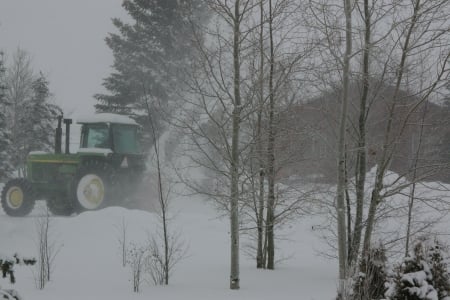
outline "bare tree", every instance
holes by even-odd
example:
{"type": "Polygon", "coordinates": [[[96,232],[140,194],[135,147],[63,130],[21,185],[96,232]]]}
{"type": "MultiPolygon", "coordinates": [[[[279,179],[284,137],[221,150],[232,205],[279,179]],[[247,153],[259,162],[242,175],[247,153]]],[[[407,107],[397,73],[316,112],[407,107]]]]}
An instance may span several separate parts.
{"type": "MultiPolygon", "coordinates": [[[[248,73],[251,79],[249,83],[244,81],[254,93],[245,101],[249,104],[248,117],[242,120],[242,130],[245,136],[250,136],[249,152],[242,156],[243,168],[242,202],[243,222],[246,233],[253,234],[253,227],[256,232],[255,238],[256,245],[250,248],[256,249],[256,262],[257,268],[264,268],[273,269],[275,260],[275,226],[284,222],[275,218],[286,215],[286,210],[275,205],[284,201],[276,201],[276,187],[280,170],[293,161],[288,157],[283,157],[280,152],[287,140],[282,142],[280,137],[288,135],[288,132],[295,132],[287,122],[282,123],[283,115],[298,101],[297,96],[303,92],[302,85],[307,68],[305,62],[311,52],[310,46],[303,33],[298,33],[295,29],[298,25],[297,17],[301,7],[298,1],[284,0],[276,1],[258,1],[259,7],[255,7],[255,14],[259,13],[259,20],[255,21],[254,28],[260,29],[253,34],[249,34],[249,41],[254,54],[246,59],[249,63],[244,63],[248,69],[244,69],[244,73],[248,73]],[[281,215],[277,210],[282,210],[281,215]],[[267,186],[267,195],[265,190],[267,186]]],[[[293,206],[291,212],[295,211],[293,206]]]]}
{"type": "Polygon", "coordinates": [[[24,177],[25,166],[24,166],[27,153],[23,153],[25,149],[24,141],[20,138],[21,128],[20,119],[23,112],[23,105],[32,95],[32,86],[34,78],[34,73],[31,66],[31,60],[29,55],[25,50],[18,48],[14,54],[12,60],[12,64],[8,67],[6,77],[6,99],[11,105],[8,114],[8,119],[11,120],[9,126],[10,126],[12,141],[12,147],[14,155],[14,159],[13,163],[15,167],[19,167],[19,175],[24,177]]]}
{"type": "Polygon", "coordinates": [[[147,261],[147,269],[150,275],[151,279],[155,285],[168,285],[168,280],[172,274],[176,265],[185,257],[188,249],[180,234],[173,233],[168,236],[169,241],[167,250],[166,248],[161,249],[160,243],[165,238],[159,234],[154,235],[149,239],[148,244],[149,253],[146,259],[147,261]]]}
{"type": "Polygon", "coordinates": [[[138,246],[135,244],[130,244],[127,251],[127,263],[131,270],[133,289],[134,292],[139,293],[141,284],[144,278],[146,268],[145,264],[146,264],[147,247],[142,246],[138,246]]]}
{"type": "Polygon", "coordinates": [[[255,212],[257,228],[257,246],[256,253],[257,251],[256,260],[257,268],[264,268],[266,263],[264,252],[264,211],[265,203],[264,199],[265,179],[265,173],[264,160],[262,159],[263,153],[262,130],[262,122],[265,99],[264,94],[264,66],[265,62],[264,47],[264,1],[261,0],[259,4],[260,5],[259,44],[259,69],[258,80],[259,88],[258,103],[256,127],[256,153],[257,159],[256,163],[257,167],[256,170],[258,178],[258,188],[252,190],[257,190],[257,203],[255,200],[255,212]]]}
{"type": "Polygon", "coordinates": [[[120,254],[122,262],[122,266],[125,267],[127,263],[127,259],[128,233],[128,225],[126,222],[124,217],[122,217],[121,222],[115,225],[115,227],[117,231],[117,239],[119,246],[120,254]]]}
{"type": "MultiPolygon", "coordinates": [[[[154,284],[160,284],[168,285],[170,276],[173,268],[184,256],[187,250],[186,246],[181,240],[180,236],[173,233],[169,228],[169,220],[170,222],[169,210],[171,187],[172,183],[166,178],[164,178],[163,169],[163,158],[160,149],[160,140],[156,138],[153,144],[154,160],[156,164],[157,189],[158,193],[158,206],[157,210],[162,230],[156,234],[158,238],[152,237],[149,241],[149,254],[147,258],[148,262],[148,268],[154,284]],[[163,245],[162,252],[160,248],[161,241],[163,245]]],[[[148,93],[145,100],[148,119],[153,137],[160,137],[158,128],[151,116],[148,93]]]]}
{"type": "Polygon", "coordinates": [[[377,167],[375,183],[372,191],[368,215],[367,224],[365,231],[363,247],[363,257],[366,250],[370,248],[370,244],[378,205],[382,202],[383,198],[384,178],[397,147],[397,142],[405,131],[405,129],[412,115],[433,93],[438,88],[443,84],[443,79],[448,73],[447,65],[450,55],[448,51],[440,51],[443,44],[449,45],[449,41],[445,37],[445,29],[435,30],[437,26],[446,25],[448,30],[449,25],[445,19],[442,19],[448,5],[448,1],[426,1],[416,0],[409,6],[412,15],[406,17],[402,27],[401,25],[397,31],[400,37],[398,43],[399,47],[400,59],[395,68],[395,88],[388,107],[388,114],[384,132],[383,142],[381,152],[377,161],[377,167]],[[427,52],[431,55],[437,55],[435,61],[430,63],[435,69],[426,86],[423,90],[415,92],[419,95],[418,100],[411,104],[401,121],[396,124],[394,116],[398,111],[401,106],[401,86],[405,84],[405,76],[411,76],[410,66],[417,57],[417,53],[422,53],[427,52]]]}
{"type": "Polygon", "coordinates": [[[241,197],[242,172],[243,168],[242,157],[247,151],[250,143],[241,138],[243,120],[248,116],[249,104],[248,97],[252,94],[247,85],[243,83],[246,79],[241,73],[247,52],[248,34],[255,29],[248,26],[248,15],[255,7],[254,1],[248,0],[225,1],[217,0],[209,0],[208,5],[213,14],[213,21],[208,28],[193,28],[197,31],[196,38],[196,45],[199,57],[188,85],[192,97],[186,96],[186,101],[180,111],[184,112],[184,116],[178,120],[186,133],[186,142],[193,150],[188,156],[197,167],[202,167],[213,175],[211,181],[216,180],[221,183],[214,187],[205,188],[206,184],[184,180],[194,191],[213,197],[223,209],[228,212],[230,220],[230,289],[240,289],[239,264],[239,209],[241,197]],[[202,34],[207,34],[210,38],[206,44],[202,34]],[[213,30],[217,25],[217,31],[213,30]]]}
{"type": "MultiPolygon", "coordinates": [[[[360,249],[363,249],[362,258],[370,245],[371,234],[375,227],[376,220],[394,214],[383,202],[386,197],[402,193],[402,189],[412,184],[412,181],[400,183],[405,178],[411,178],[413,170],[398,175],[392,184],[385,183],[387,173],[408,128],[412,128],[410,122],[426,99],[435,98],[448,73],[448,52],[449,38],[443,33],[448,32],[448,1],[403,1],[391,3],[385,1],[355,2],[356,12],[353,16],[353,41],[356,46],[352,54],[352,63],[350,69],[353,89],[360,89],[358,101],[350,103],[346,129],[347,138],[344,145],[343,167],[340,172],[341,178],[345,179],[340,191],[347,213],[345,225],[348,261],[349,268],[358,261],[360,249]],[[370,159],[377,164],[377,172],[374,187],[365,187],[366,181],[368,144],[366,134],[369,127],[384,128],[381,146],[370,149],[370,159]],[[370,203],[366,221],[364,204],[368,199],[370,203]],[[427,60],[426,67],[419,68],[419,61],[427,60]],[[383,116],[377,107],[387,108],[383,116]],[[354,178],[350,177],[350,170],[354,171],[354,178]],[[352,116],[353,111],[357,117],[352,116]]],[[[310,1],[312,20],[309,25],[320,34],[319,42],[323,51],[319,55],[323,65],[330,72],[323,76],[324,69],[319,67],[320,74],[314,74],[318,80],[317,89],[324,88],[342,92],[346,88],[336,80],[343,77],[343,65],[340,59],[342,39],[341,34],[344,30],[333,14],[337,15],[346,9],[333,3],[327,4],[321,1],[310,1]]],[[[427,174],[421,171],[421,175],[416,177],[414,182],[424,179],[427,174]]],[[[379,136],[368,138],[373,143],[379,136]]],[[[425,169],[422,164],[415,169],[425,169]]]]}
{"type": "MultiPolygon", "coordinates": [[[[360,246],[363,227],[363,216],[365,196],[365,187],[367,167],[366,129],[367,119],[367,104],[369,95],[370,83],[370,74],[369,70],[370,66],[371,42],[371,16],[369,2],[368,0],[364,0],[363,7],[364,35],[363,48],[362,79],[363,85],[359,108],[359,113],[357,135],[357,144],[355,174],[356,206],[353,233],[351,231],[351,217],[348,217],[349,231],[349,240],[348,263],[351,268],[357,262],[360,246]]],[[[350,205],[348,205],[348,211],[350,211],[350,205]]]]}
{"type": "MultiPolygon", "coordinates": [[[[233,101],[232,124],[231,160],[231,171],[230,204],[231,242],[230,289],[240,289],[239,260],[239,174],[239,166],[240,162],[239,151],[239,141],[242,106],[241,95],[241,77],[240,73],[241,69],[240,57],[241,51],[241,30],[240,26],[242,13],[241,14],[240,0],[235,0],[234,14],[232,14],[233,26],[233,73],[234,77],[233,86],[233,101]]],[[[244,1],[244,10],[249,3],[244,1]]]]}
{"type": "Polygon", "coordinates": [[[350,0],[344,0],[345,21],[346,25],[345,29],[346,39],[345,53],[343,61],[343,86],[340,118],[339,123],[338,150],[338,167],[337,190],[337,210],[338,242],[339,264],[339,292],[341,299],[348,299],[347,283],[349,274],[347,269],[348,265],[347,256],[347,237],[345,207],[345,203],[346,169],[345,165],[346,161],[345,157],[345,152],[347,120],[348,92],[350,77],[350,63],[352,52],[352,6],[350,0]]]}
{"type": "Polygon", "coordinates": [[[51,280],[53,271],[55,258],[61,248],[61,245],[58,245],[56,241],[52,235],[52,226],[51,222],[50,213],[46,207],[42,214],[35,219],[37,239],[38,252],[37,267],[36,284],[39,289],[44,289],[47,283],[51,280]]]}

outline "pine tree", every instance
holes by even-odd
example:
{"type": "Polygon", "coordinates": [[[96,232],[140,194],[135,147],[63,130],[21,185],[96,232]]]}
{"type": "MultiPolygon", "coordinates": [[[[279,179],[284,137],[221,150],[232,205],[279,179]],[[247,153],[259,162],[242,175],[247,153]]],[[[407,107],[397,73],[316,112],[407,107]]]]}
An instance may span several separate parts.
{"type": "Polygon", "coordinates": [[[193,54],[189,44],[192,37],[190,19],[198,19],[204,10],[202,9],[203,1],[181,0],[125,0],[122,5],[132,19],[133,23],[126,23],[117,18],[113,19],[114,26],[118,29],[119,33],[111,33],[106,39],[106,43],[113,53],[114,59],[113,67],[114,71],[102,83],[109,93],[94,95],[98,102],[96,106],[97,111],[106,112],[114,112],[134,116],[145,128],[149,128],[147,113],[147,104],[149,104],[153,122],[160,126],[160,113],[155,112],[156,107],[166,106],[169,101],[176,98],[174,91],[181,84],[183,71],[189,64],[189,57],[193,54]]]}
{"type": "Polygon", "coordinates": [[[7,125],[7,120],[6,109],[9,104],[6,97],[6,90],[5,75],[6,69],[4,63],[3,54],[4,53],[0,52],[0,182],[4,181],[10,177],[13,169],[12,167],[11,160],[12,159],[9,151],[11,144],[11,135],[7,125]]]}
{"type": "Polygon", "coordinates": [[[448,259],[448,247],[442,244],[439,240],[435,239],[433,243],[432,242],[428,248],[428,260],[431,271],[433,275],[431,282],[438,294],[438,299],[444,299],[450,296],[450,275],[448,269],[447,263],[448,259]]]}
{"type": "Polygon", "coordinates": [[[32,97],[23,104],[23,113],[20,118],[21,128],[19,138],[23,143],[23,146],[21,156],[24,161],[30,151],[50,151],[53,146],[53,134],[55,123],[57,116],[62,114],[62,110],[56,105],[49,103],[50,96],[49,83],[45,76],[41,72],[38,77],[32,82],[32,97]]]}
{"type": "Polygon", "coordinates": [[[411,257],[405,258],[403,263],[397,268],[393,284],[392,293],[387,295],[387,299],[396,300],[413,300],[426,299],[447,300],[450,292],[450,275],[446,263],[449,256],[441,242],[434,240],[425,239],[416,243],[411,257]]]}

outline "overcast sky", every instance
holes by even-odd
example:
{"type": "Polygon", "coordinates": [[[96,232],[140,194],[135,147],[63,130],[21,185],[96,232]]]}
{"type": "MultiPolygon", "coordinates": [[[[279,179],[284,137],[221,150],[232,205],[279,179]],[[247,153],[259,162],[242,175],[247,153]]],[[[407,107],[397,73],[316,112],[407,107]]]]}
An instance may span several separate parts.
{"type": "Polygon", "coordinates": [[[32,57],[34,69],[47,75],[50,82],[50,88],[57,104],[61,105],[65,112],[66,116],[73,114],[73,116],[94,112],[94,103],[93,94],[104,91],[101,85],[102,79],[108,75],[113,61],[111,51],[105,44],[104,39],[108,32],[116,32],[111,21],[112,17],[124,17],[125,13],[121,6],[122,0],[0,0],[0,50],[4,51],[9,59],[14,51],[19,47],[29,52],[32,57]]]}

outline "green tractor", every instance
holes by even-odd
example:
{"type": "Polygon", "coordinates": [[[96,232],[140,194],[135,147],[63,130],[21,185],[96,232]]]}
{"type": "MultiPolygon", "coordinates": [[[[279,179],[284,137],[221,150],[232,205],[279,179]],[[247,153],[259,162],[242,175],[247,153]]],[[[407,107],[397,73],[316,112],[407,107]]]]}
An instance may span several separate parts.
{"type": "Polygon", "coordinates": [[[1,194],[1,204],[6,214],[10,216],[25,216],[31,212],[37,199],[45,199],[49,210],[56,215],[69,215],[88,210],[95,210],[112,205],[123,206],[125,201],[129,201],[145,170],[145,155],[140,151],[139,142],[139,125],[133,120],[125,116],[104,113],[90,118],[78,120],[81,125],[81,132],[80,145],[77,153],[71,154],[69,150],[70,131],[71,119],[65,119],[58,117],[55,140],[55,153],[31,152],[27,158],[26,178],[15,178],[6,183],[1,194]],[[62,153],[62,122],[64,122],[66,131],[65,148],[65,153],[62,153]]]}

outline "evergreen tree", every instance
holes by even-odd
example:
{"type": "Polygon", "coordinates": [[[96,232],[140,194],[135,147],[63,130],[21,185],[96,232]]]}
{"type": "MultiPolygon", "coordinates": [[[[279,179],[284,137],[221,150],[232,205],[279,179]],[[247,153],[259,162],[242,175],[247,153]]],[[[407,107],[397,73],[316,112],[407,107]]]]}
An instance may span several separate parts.
{"type": "Polygon", "coordinates": [[[156,126],[160,126],[159,117],[161,112],[155,112],[156,107],[166,106],[170,100],[175,99],[175,91],[182,81],[183,69],[187,68],[193,51],[189,44],[192,38],[190,19],[195,20],[201,19],[203,1],[197,0],[124,0],[122,6],[133,20],[130,25],[117,18],[112,19],[114,25],[120,33],[111,33],[106,39],[106,43],[112,51],[114,56],[113,73],[104,79],[103,84],[109,94],[100,94],[94,95],[98,102],[96,106],[97,111],[104,112],[114,112],[133,116],[144,128],[148,128],[148,107],[152,113],[152,118],[156,126]]]}
{"type": "Polygon", "coordinates": [[[6,96],[6,90],[5,75],[6,69],[4,63],[3,54],[4,53],[0,52],[0,182],[3,182],[10,177],[13,169],[11,162],[12,159],[9,151],[11,144],[11,135],[7,125],[7,112],[8,102],[6,96]]]}
{"type": "Polygon", "coordinates": [[[448,247],[442,244],[439,240],[435,239],[434,242],[429,245],[428,250],[428,257],[427,257],[430,268],[433,275],[431,282],[438,294],[438,299],[446,299],[444,298],[450,299],[450,275],[448,269],[447,263],[448,259],[448,247]]]}
{"type": "Polygon", "coordinates": [[[411,257],[405,258],[403,263],[396,270],[392,286],[387,294],[387,299],[396,300],[409,300],[430,299],[443,300],[447,299],[450,291],[450,276],[446,264],[448,258],[448,254],[440,242],[436,240],[429,240],[425,239],[416,243],[411,257]]]}
{"type": "Polygon", "coordinates": [[[56,105],[49,103],[50,96],[49,83],[45,76],[41,72],[38,77],[32,83],[32,97],[23,104],[23,113],[20,118],[21,129],[19,134],[19,138],[22,142],[21,155],[23,161],[25,161],[26,157],[30,151],[51,151],[54,144],[54,127],[57,116],[62,114],[62,110],[56,105]]]}

